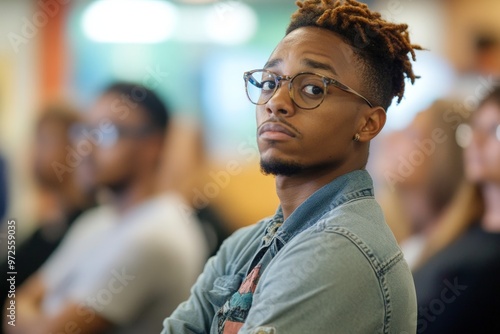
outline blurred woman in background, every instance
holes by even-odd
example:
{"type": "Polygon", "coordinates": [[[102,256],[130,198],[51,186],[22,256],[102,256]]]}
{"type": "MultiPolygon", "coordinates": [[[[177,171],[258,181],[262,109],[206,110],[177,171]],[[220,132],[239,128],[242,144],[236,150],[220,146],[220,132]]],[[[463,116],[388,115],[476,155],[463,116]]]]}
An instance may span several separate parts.
{"type": "Polygon", "coordinates": [[[419,307],[418,326],[418,333],[500,333],[500,148],[500,87],[496,87],[480,104],[477,111],[473,114],[469,125],[458,126],[457,139],[465,147],[464,156],[465,177],[469,183],[462,186],[427,242],[414,275],[419,307]]]}
{"type": "Polygon", "coordinates": [[[381,192],[376,196],[380,201],[388,223],[400,244],[406,259],[411,269],[422,263],[428,241],[442,222],[443,217],[454,197],[464,180],[462,149],[455,140],[455,131],[458,125],[466,120],[456,109],[453,101],[437,100],[428,108],[418,113],[412,121],[404,130],[390,133],[380,145],[381,159],[377,159],[375,167],[378,176],[381,192]]]}
{"type": "MultiPolygon", "coordinates": [[[[86,180],[85,184],[77,181],[80,177],[80,165],[74,168],[68,165],[68,156],[72,150],[76,149],[72,143],[69,133],[71,128],[81,120],[81,114],[70,106],[63,104],[50,104],[43,109],[35,127],[35,139],[33,153],[33,171],[39,194],[39,206],[34,232],[23,242],[19,245],[16,251],[16,261],[19,265],[17,268],[16,285],[19,286],[40,267],[58,246],[69,228],[81,213],[94,205],[94,186],[86,180]]],[[[2,280],[1,304],[5,302],[9,289],[7,280],[2,280]]],[[[0,262],[0,269],[5,273],[9,271],[7,267],[7,256],[0,262]]]]}

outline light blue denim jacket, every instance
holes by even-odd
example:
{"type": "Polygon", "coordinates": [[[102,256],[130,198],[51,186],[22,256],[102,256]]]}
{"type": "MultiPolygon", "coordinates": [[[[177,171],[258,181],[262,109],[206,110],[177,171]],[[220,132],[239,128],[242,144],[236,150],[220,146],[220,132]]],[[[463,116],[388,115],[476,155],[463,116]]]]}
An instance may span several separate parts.
{"type": "Polygon", "coordinates": [[[372,181],[367,171],[358,170],[339,177],[317,191],[298,207],[279,228],[272,238],[265,238],[267,227],[283,217],[280,207],[273,218],[264,220],[255,225],[241,229],[225,241],[217,255],[209,260],[202,274],[193,288],[189,300],[180,305],[172,315],[164,321],[164,333],[217,333],[217,312],[237,290],[248,273],[255,256],[263,248],[268,248],[271,255],[265,266],[253,296],[252,306],[240,333],[260,334],[351,333],[415,333],[417,316],[416,297],[411,273],[374,197],[372,181]]]}

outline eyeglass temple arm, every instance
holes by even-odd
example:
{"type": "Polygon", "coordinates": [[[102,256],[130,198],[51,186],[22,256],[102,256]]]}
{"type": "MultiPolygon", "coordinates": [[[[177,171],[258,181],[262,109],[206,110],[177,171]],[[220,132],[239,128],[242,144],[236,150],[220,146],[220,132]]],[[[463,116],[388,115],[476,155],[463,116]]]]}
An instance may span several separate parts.
{"type": "Polygon", "coordinates": [[[330,83],[340,89],[355,95],[359,97],[365,101],[371,108],[373,108],[373,104],[367,99],[363,96],[361,95],[351,88],[335,80],[331,79],[330,83]]]}

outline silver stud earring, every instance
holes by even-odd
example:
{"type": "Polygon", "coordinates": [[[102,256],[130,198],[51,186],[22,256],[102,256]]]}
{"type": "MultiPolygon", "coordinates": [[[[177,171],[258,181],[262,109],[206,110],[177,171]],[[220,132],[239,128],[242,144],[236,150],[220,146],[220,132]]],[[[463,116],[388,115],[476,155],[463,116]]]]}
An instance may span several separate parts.
{"type": "Polygon", "coordinates": [[[356,133],[353,139],[355,142],[359,142],[360,138],[360,135],[357,133],[356,133]]]}

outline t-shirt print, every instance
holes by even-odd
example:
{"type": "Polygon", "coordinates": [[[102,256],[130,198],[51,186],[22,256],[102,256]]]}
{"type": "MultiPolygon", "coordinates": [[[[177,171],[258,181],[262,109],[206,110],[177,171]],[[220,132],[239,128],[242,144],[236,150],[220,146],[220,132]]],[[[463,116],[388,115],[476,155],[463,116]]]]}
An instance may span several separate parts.
{"type": "Polygon", "coordinates": [[[254,293],[260,277],[262,264],[258,264],[247,276],[236,293],[235,292],[219,311],[218,334],[235,334],[240,330],[243,325],[251,307],[254,293]]]}

